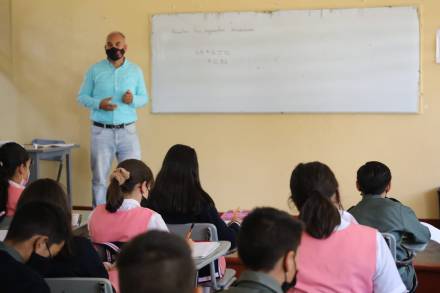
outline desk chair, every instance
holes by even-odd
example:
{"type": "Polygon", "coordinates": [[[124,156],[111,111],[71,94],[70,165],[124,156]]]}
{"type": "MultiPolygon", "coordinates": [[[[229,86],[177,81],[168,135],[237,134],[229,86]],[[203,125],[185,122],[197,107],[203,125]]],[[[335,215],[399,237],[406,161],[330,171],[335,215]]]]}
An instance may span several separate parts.
{"type": "Polygon", "coordinates": [[[397,261],[396,256],[396,239],[394,235],[390,233],[384,233],[386,232],[382,233],[381,233],[385,240],[389,248],[395,262],[397,261]]]}
{"type": "MultiPolygon", "coordinates": [[[[59,166],[56,181],[59,182],[61,177],[63,166],[63,161],[64,157],[59,155],[60,154],[53,154],[47,153],[49,154],[44,154],[40,155],[40,159],[42,160],[59,162],[59,166]]],[[[62,140],[57,140],[43,139],[37,138],[32,140],[32,144],[44,145],[55,144],[63,144],[66,142],[62,140]]]]}
{"type": "MultiPolygon", "coordinates": [[[[196,241],[218,241],[218,236],[216,226],[210,223],[195,223],[191,234],[191,238],[196,241]]],[[[231,269],[226,269],[225,273],[223,277],[219,279],[216,278],[215,273],[215,266],[213,261],[210,265],[210,270],[211,280],[212,281],[205,283],[215,291],[219,290],[226,289],[236,280],[235,274],[235,270],[231,269]]],[[[187,224],[171,224],[167,225],[170,232],[180,236],[185,237],[191,226],[191,222],[187,224]]]]}
{"type": "Polygon", "coordinates": [[[0,230],[8,230],[12,220],[12,217],[11,216],[7,216],[3,218],[0,222],[0,230]]]}
{"type": "Polygon", "coordinates": [[[101,261],[103,262],[107,262],[112,264],[116,262],[117,257],[120,252],[122,247],[125,243],[123,242],[110,242],[98,243],[94,242],[93,245],[95,248],[101,261]]]}
{"type": "Polygon", "coordinates": [[[50,287],[51,293],[113,293],[112,285],[109,280],[102,278],[46,278],[45,280],[49,287],[50,287]]]}

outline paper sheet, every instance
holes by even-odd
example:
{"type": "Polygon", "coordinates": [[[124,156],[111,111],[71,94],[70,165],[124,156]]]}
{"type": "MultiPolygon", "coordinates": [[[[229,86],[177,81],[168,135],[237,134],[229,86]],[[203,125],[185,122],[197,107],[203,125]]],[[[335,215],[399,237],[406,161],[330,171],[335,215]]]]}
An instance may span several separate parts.
{"type": "Polygon", "coordinates": [[[220,244],[219,242],[194,242],[192,246],[192,257],[195,258],[202,258],[206,257],[210,254],[221,245],[220,244]]]}

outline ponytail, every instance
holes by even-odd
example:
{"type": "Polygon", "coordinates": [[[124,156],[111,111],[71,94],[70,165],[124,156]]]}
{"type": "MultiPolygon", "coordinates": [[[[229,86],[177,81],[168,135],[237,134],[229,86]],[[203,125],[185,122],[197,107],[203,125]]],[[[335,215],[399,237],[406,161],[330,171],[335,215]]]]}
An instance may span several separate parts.
{"type": "Polygon", "coordinates": [[[121,188],[117,180],[113,178],[107,190],[107,193],[106,210],[110,212],[110,213],[114,213],[119,209],[123,202],[124,198],[121,188]]]}
{"type": "Polygon", "coordinates": [[[305,203],[301,209],[299,218],[304,222],[306,228],[306,232],[311,236],[318,239],[322,239],[327,238],[331,235],[334,230],[336,226],[340,224],[341,220],[339,212],[335,205],[326,197],[315,191],[311,195],[305,203]]]}
{"type": "Polygon", "coordinates": [[[10,142],[5,144],[0,147],[0,220],[6,216],[6,212],[8,199],[8,195],[9,181],[14,175],[18,166],[25,164],[29,160],[29,156],[26,150],[20,145],[14,142],[10,142]]]}
{"type": "Polygon", "coordinates": [[[340,214],[337,207],[332,200],[333,196],[337,205],[341,207],[337,181],[333,173],[327,165],[319,162],[310,162],[312,163],[300,164],[293,170],[291,177],[290,186],[292,194],[290,198],[295,204],[300,213],[299,218],[304,222],[306,232],[311,236],[318,239],[324,239],[330,236],[334,230],[341,222],[340,214]]]}
{"type": "Polygon", "coordinates": [[[146,182],[147,186],[154,183],[153,175],[149,167],[141,161],[136,159],[129,159],[120,163],[117,168],[112,172],[110,185],[107,190],[106,199],[106,210],[114,214],[121,206],[125,198],[124,194],[131,193],[137,185],[146,182]]]}

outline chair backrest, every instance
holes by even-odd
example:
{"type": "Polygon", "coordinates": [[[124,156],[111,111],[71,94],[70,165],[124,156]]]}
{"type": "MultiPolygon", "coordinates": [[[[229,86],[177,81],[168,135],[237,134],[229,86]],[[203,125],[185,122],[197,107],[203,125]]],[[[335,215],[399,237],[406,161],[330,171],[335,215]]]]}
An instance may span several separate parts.
{"type": "Polygon", "coordinates": [[[93,243],[94,246],[102,262],[107,262],[112,264],[116,262],[117,257],[119,254],[123,245],[126,244],[123,242],[107,242],[103,243],[93,243]]]}
{"type": "MultiPolygon", "coordinates": [[[[36,138],[32,140],[32,144],[44,145],[57,144],[63,144],[66,142],[62,140],[56,140],[46,139],[36,138]]],[[[40,154],[40,156],[39,156],[41,160],[56,161],[62,161],[63,159],[63,157],[56,153],[55,154],[51,153],[46,153],[48,154],[40,154]]]]}
{"type": "Polygon", "coordinates": [[[390,250],[393,257],[394,261],[396,261],[396,239],[394,235],[390,233],[384,233],[386,232],[382,233],[381,233],[385,240],[390,250]]]}
{"type": "Polygon", "coordinates": [[[12,220],[12,217],[11,216],[7,216],[3,218],[0,222],[0,230],[8,230],[12,220]]]}
{"type": "MultiPolygon", "coordinates": [[[[217,230],[214,224],[210,223],[195,223],[192,231],[191,238],[195,241],[218,241],[218,237],[217,230]]],[[[168,228],[171,233],[178,235],[182,237],[185,237],[190,228],[192,224],[188,223],[189,224],[167,224],[168,228]]]]}
{"type": "Polygon", "coordinates": [[[45,280],[49,287],[50,287],[51,293],[113,293],[112,285],[109,280],[102,278],[46,278],[45,280]]]}
{"type": "Polygon", "coordinates": [[[0,230],[0,241],[4,241],[4,240],[6,237],[8,230],[0,230]]]}

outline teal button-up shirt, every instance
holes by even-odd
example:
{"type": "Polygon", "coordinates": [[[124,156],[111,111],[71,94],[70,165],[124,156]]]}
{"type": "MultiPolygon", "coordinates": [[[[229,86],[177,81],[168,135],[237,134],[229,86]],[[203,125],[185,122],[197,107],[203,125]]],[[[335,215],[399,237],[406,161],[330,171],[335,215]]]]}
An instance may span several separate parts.
{"type": "Polygon", "coordinates": [[[148,97],[142,71],[139,66],[125,59],[124,63],[117,69],[106,59],[93,65],[86,74],[77,98],[78,102],[91,110],[90,118],[93,121],[105,124],[111,124],[115,125],[135,122],[137,119],[136,109],[145,105],[148,101],[148,97]],[[118,107],[113,111],[105,111],[98,108],[101,100],[112,96],[111,102],[118,107]],[[133,95],[133,102],[129,105],[122,102],[122,97],[129,89],[133,95]]]}

